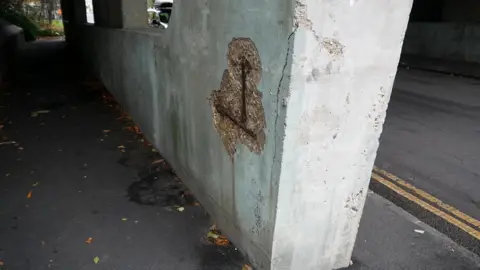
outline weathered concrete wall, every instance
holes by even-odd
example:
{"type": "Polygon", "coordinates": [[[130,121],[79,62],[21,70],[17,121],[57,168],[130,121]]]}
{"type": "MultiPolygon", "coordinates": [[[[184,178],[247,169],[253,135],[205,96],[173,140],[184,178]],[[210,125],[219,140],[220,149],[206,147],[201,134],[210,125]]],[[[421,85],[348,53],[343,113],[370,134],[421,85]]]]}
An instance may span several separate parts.
{"type": "Polygon", "coordinates": [[[82,45],[83,58],[131,114],[140,127],[196,195],[230,239],[252,259],[257,269],[330,269],[348,265],[364,203],[369,180],[412,1],[381,0],[332,2],[315,0],[294,1],[290,0],[263,1],[205,0],[194,1],[178,0],[175,5],[168,30],[117,30],[86,25],[75,35],[82,45]]]}
{"type": "Polygon", "coordinates": [[[90,61],[90,65],[101,77],[106,85],[124,105],[145,133],[190,187],[232,240],[260,265],[267,265],[270,257],[275,211],[278,176],[271,175],[272,168],[277,168],[280,161],[273,159],[282,138],[280,121],[276,121],[278,104],[277,95],[287,55],[288,37],[292,31],[291,0],[269,1],[221,1],[201,1],[176,1],[168,30],[147,29],[143,31],[116,30],[85,25],[82,39],[84,43],[84,58],[90,61]],[[259,53],[262,69],[261,80],[257,86],[261,92],[266,122],[264,147],[262,154],[253,153],[247,147],[239,145],[232,161],[214,126],[211,106],[209,100],[213,90],[219,90],[223,74],[228,65],[226,57],[229,43],[236,37],[250,37],[259,53]],[[242,10],[249,10],[245,13],[238,13],[242,10]]]}
{"type": "Polygon", "coordinates": [[[443,0],[443,4],[442,21],[447,22],[460,22],[464,23],[465,22],[476,23],[480,22],[480,1],[474,0],[443,0]]]}
{"type": "Polygon", "coordinates": [[[412,14],[412,20],[409,24],[405,40],[405,44],[403,50],[403,54],[415,55],[427,57],[480,63],[480,24],[480,1],[472,0],[442,0],[444,1],[419,0],[417,4],[416,14],[412,14]],[[441,8],[440,15],[438,13],[438,8],[441,8]],[[436,19],[436,21],[427,21],[430,19],[436,19]]]}
{"type": "Polygon", "coordinates": [[[406,35],[402,53],[427,57],[464,61],[480,63],[480,25],[473,23],[410,23],[406,35]]]}

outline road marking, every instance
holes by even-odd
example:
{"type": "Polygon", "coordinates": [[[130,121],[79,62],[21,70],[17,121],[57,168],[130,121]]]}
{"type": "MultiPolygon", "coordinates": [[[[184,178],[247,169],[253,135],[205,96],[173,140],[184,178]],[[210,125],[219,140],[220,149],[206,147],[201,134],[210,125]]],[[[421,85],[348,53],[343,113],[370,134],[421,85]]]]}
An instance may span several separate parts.
{"type": "Polygon", "coordinates": [[[402,196],[410,201],[415,203],[426,210],[436,215],[451,224],[459,228],[478,240],[480,240],[480,232],[452,216],[438,209],[417,197],[404,190],[390,181],[377,174],[374,171],[372,174],[372,179],[384,185],[391,190],[402,196]]]}
{"type": "Polygon", "coordinates": [[[432,195],[422,190],[417,188],[398,177],[384,170],[378,168],[374,166],[373,171],[378,174],[383,176],[392,181],[406,188],[411,190],[418,195],[423,198],[430,202],[435,204],[454,215],[459,218],[479,228],[480,228],[480,221],[474,218],[443,202],[432,195]]]}

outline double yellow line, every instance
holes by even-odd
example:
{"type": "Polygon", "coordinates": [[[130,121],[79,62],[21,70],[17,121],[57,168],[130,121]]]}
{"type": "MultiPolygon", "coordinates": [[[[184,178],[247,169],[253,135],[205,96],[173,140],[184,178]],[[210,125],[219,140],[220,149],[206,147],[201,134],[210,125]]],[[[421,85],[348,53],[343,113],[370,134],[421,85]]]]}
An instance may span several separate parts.
{"type": "Polygon", "coordinates": [[[445,203],[424,191],[417,188],[394,175],[384,170],[374,167],[372,173],[372,179],[381,184],[410,201],[418,205],[424,209],[434,214],[449,223],[464,231],[476,239],[480,241],[480,221],[472,217],[445,203]]]}

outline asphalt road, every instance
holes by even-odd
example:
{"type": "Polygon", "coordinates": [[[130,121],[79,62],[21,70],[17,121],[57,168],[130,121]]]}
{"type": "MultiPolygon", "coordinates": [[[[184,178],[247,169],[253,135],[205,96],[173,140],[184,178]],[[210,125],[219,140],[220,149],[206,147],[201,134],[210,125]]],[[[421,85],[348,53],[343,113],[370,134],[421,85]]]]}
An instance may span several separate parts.
{"type": "MultiPolygon", "coordinates": [[[[376,160],[376,166],[393,174],[467,215],[475,220],[480,221],[480,81],[476,80],[423,71],[399,69],[391,98],[376,160]]],[[[460,229],[415,203],[401,196],[372,180],[371,188],[382,196],[386,197],[464,246],[479,254],[480,242],[460,229]]],[[[473,223],[464,222],[478,231],[480,228],[473,223]]]]}

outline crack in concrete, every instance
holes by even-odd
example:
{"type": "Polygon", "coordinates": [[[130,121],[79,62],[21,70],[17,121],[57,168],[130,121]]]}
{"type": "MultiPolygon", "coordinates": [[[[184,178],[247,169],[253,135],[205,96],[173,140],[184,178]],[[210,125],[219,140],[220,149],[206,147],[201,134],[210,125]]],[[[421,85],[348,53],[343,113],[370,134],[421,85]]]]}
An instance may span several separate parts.
{"type": "MultiPolygon", "coordinates": [[[[280,94],[281,88],[285,75],[285,71],[286,71],[291,53],[291,40],[298,28],[297,26],[290,34],[287,39],[287,50],[284,65],[282,69],[281,77],[278,84],[277,91],[276,104],[277,108],[276,113],[274,124],[274,153],[271,168],[271,183],[273,183],[273,173],[276,159],[277,159],[277,138],[278,133],[277,128],[278,121],[280,108],[280,94]]],[[[288,93],[287,96],[289,95],[288,93]]]]}

